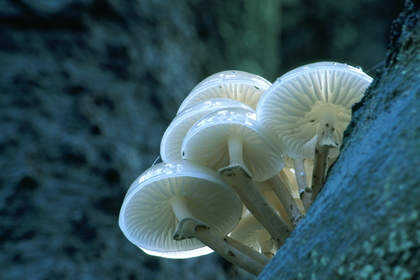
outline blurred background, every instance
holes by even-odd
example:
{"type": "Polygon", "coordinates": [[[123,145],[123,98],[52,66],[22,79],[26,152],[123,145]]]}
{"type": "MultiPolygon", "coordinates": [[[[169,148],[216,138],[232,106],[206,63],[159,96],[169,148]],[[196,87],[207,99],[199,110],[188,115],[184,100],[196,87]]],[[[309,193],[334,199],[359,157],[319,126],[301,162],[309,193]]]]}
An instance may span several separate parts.
{"type": "Polygon", "coordinates": [[[286,71],[311,62],[329,60],[360,66],[373,77],[375,68],[384,59],[392,20],[403,10],[403,1],[358,0],[350,1],[315,0],[208,1],[200,0],[171,1],[167,0],[1,0],[0,6],[0,279],[254,279],[250,275],[234,267],[214,254],[189,260],[170,260],[148,256],[129,242],[118,229],[117,218],[126,190],[135,178],[153,163],[159,153],[160,139],[184,98],[194,86],[209,75],[225,70],[242,70],[261,75],[272,82],[286,71]]]}

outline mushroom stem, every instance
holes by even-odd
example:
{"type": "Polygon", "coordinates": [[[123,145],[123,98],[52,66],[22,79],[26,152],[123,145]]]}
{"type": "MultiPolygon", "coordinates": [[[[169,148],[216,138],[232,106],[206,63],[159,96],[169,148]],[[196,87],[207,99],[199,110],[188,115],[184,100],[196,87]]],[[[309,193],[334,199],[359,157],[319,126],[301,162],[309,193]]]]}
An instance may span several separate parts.
{"type": "Polygon", "coordinates": [[[280,173],[276,175],[269,179],[270,185],[273,191],[283,206],[287,215],[289,216],[291,223],[294,229],[303,217],[303,215],[300,210],[295,200],[292,195],[290,189],[292,188],[286,184],[290,184],[289,180],[284,172],[285,171],[280,171],[280,173]]]}
{"type": "Polygon", "coordinates": [[[334,117],[328,110],[321,115],[320,124],[318,131],[318,139],[316,143],[315,150],[315,154],[313,174],[312,181],[312,197],[311,199],[313,203],[321,190],[324,184],[325,180],[326,172],[328,168],[328,156],[330,148],[339,148],[339,145],[334,136],[335,125],[334,117]]]}
{"type": "Polygon", "coordinates": [[[329,110],[329,108],[324,107],[324,109],[323,109],[320,117],[320,121],[318,131],[318,142],[320,146],[334,148],[338,148],[339,146],[338,142],[336,140],[334,135],[335,129],[335,117],[334,113],[329,110]]]}
{"type": "Polygon", "coordinates": [[[319,137],[320,146],[323,146],[333,148],[338,148],[339,144],[335,141],[334,134],[334,132],[335,128],[333,127],[328,123],[326,123],[324,129],[321,134],[320,139],[319,137]]]}
{"type": "Polygon", "coordinates": [[[278,248],[282,245],[291,233],[291,229],[271,205],[257,188],[251,178],[246,174],[244,170],[238,167],[239,168],[232,168],[227,172],[222,173],[229,184],[230,184],[244,204],[252,214],[270,234],[275,241],[278,248]]]}
{"type": "Polygon", "coordinates": [[[232,263],[241,267],[251,273],[255,275],[259,274],[263,268],[269,261],[266,257],[256,251],[229,237],[219,238],[212,233],[209,226],[195,218],[188,208],[188,198],[184,196],[174,196],[170,201],[173,210],[179,222],[179,223],[173,235],[173,239],[178,240],[182,240],[188,238],[196,238],[220,255],[232,263]],[[256,261],[259,265],[250,265],[249,262],[255,263],[256,261]],[[247,266],[250,266],[251,271],[248,270],[247,266]],[[258,274],[253,273],[259,271],[258,274]]]}
{"type": "Polygon", "coordinates": [[[318,141],[315,148],[315,154],[313,174],[312,183],[312,203],[314,202],[317,196],[321,190],[325,182],[325,178],[328,167],[328,161],[329,147],[319,145],[318,141]]]}
{"type": "MultiPolygon", "coordinates": [[[[264,255],[266,254],[262,254],[238,241],[235,239],[228,236],[227,236],[223,238],[225,242],[231,245],[251,257],[258,262],[265,266],[270,260],[271,259],[264,255]]],[[[270,235],[268,239],[271,239],[270,235]]]]}
{"type": "Polygon", "coordinates": [[[227,141],[228,145],[228,149],[230,162],[229,166],[221,168],[219,171],[219,173],[229,174],[233,168],[239,168],[243,170],[245,174],[249,177],[253,177],[251,173],[248,169],[243,159],[243,142],[242,138],[237,135],[231,134],[230,136],[229,134],[227,141]]]}
{"type": "MultiPolygon", "coordinates": [[[[190,211],[188,207],[188,199],[187,197],[178,195],[170,199],[170,202],[175,215],[180,223],[186,219],[190,219],[194,221],[195,221],[201,225],[203,225],[207,226],[206,224],[202,222],[195,218],[193,214],[190,211]]],[[[195,236],[190,235],[191,232],[192,231],[179,224],[176,229],[174,233],[173,238],[176,240],[181,240],[187,238],[192,238],[195,236]]]]}
{"type": "Polygon", "coordinates": [[[303,158],[294,158],[293,160],[296,178],[300,193],[300,196],[306,213],[307,213],[311,205],[311,190],[308,185],[307,177],[303,158]]]}
{"type": "MultiPolygon", "coordinates": [[[[176,240],[181,240],[185,238],[195,238],[212,249],[218,254],[233,264],[238,266],[256,276],[260,274],[264,268],[264,264],[250,256],[241,250],[230,244],[231,240],[227,237],[223,238],[218,237],[211,232],[208,226],[203,224],[196,220],[189,218],[185,218],[179,222],[176,232],[182,232],[186,237],[174,234],[173,238],[176,240]]],[[[264,262],[268,264],[268,261],[264,262]]]]}

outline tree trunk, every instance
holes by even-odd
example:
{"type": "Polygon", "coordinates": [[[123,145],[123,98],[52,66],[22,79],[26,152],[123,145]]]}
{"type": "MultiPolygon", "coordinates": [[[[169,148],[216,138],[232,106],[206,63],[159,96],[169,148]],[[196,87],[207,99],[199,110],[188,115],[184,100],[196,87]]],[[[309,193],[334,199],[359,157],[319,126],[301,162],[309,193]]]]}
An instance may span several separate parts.
{"type": "Polygon", "coordinates": [[[352,120],[346,132],[340,157],[330,170],[325,187],[308,213],[285,244],[268,265],[258,279],[420,279],[420,82],[420,1],[407,1],[404,12],[394,22],[391,32],[391,40],[385,61],[376,74],[372,84],[362,101],[354,106],[352,120]]]}

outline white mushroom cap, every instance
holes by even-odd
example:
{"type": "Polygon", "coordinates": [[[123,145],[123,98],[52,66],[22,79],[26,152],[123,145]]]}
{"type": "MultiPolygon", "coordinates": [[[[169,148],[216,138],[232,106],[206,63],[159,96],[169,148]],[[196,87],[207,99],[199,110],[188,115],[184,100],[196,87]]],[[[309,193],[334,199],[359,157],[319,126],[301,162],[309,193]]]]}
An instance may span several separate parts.
{"type": "Polygon", "coordinates": [[[188,258],[211,253],[211,250],[195,238],[177,241],[173,240],[173,235],[179,222],[172,207],[171,200],[176,197],[187,201],[187,207],[195,218],[207,224],[216,236],[225,236],[237,225],[242,213],[242,204],[237,196],[220,176],[210,169],[192,163],[182,162],[184,163],[170,164],[160,163],[149,168],[134,181],[127,193],[122,206],[119,218],[119,225],[127,239],[145,252],[152,255],[169,258],[188,258]]]}
{"type": "MultiPolygon", "coordinates": [[[[330,62],[320,62],[307,65],[293,70],[283,75],[263,94],[257,107],[257,115],[260,122],[273,136],[277,137],[279,143],[284,149],[284,155],[294,158],[314,158],[315,145],[318,140],[321,123],[334,123],[333,135],[323,140],[326,146],[337,147],[341,145],[343,134],[351,118],[351,106],[360,100],[372,79],[359,68],[352,67],[345,64],[330,62]]],[[[338,156],[338,150],[331,150],[330,157],[338,156]]]]}
{"type": "Polygon", "coordinates": [[[212,75],[200,82],[189,94],[178,109],[178,114],[186,108],[200,101],[215,98],[225,98],[237,100],[249,105],[250,106],[255,109],[259,99],[263,92],[271,86],[271,83],[262,77],[257,75],[242,71],[231,70],[229,71],[223,71],[212,75]]]}
{"type": "Polygon", "coordinates": [[[257,251],[266,255],[272,254],[273,255],[276,253],[277,249],[270,235],[258,221],[253,215],[248,212],[241,220],[238,224],[236,228],[231,232],[230,237],[257,251]]]}
{"type": "Polygon", "coordinates": [[[255,181],[263,181],[278,173],[283,168],[284,163],[282,158],[267,141],[256,119],[256,114],[254,110],[249,110],[241,108],[231,108],[210,113],[196,122],[186,135],[182,145],[183,159],[202,164],[214,170],[218,170],[222,168],[227,167],[232,160],[230,157],[228,149],[228,138],[234,136],[238,136],[243,147],[238,147],[242,152],[244,162],[255,181]]]}
{"type": "Polygon", "coordinates": [[[162,160],[169,163],[177,162],[182,160],[181,152],[182,142],[189,129],[193,126],[195,122],[205,115],[211,112],[226,108],[243,108],[251,110],[251,107],[239,101],[225,98],[215,98],[201,101],[188,107],[177,115],[166,130],[161,140],[160,153],[162,160]]]}

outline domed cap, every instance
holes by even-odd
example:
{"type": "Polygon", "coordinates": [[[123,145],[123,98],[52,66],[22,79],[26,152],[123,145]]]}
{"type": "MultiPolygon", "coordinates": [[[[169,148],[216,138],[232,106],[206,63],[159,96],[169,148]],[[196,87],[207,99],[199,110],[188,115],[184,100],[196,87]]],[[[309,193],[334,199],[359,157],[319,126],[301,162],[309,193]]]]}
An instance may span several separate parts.
{"type": "Polygon", "coordinates": [[[166,130],[161,140],[160,153],[161,157],[164,162],[173,163],[182,160],[181,151],[182,142],[189,129],[202,117],[211,112],[227,108],[243,108],[251,110],[251,107],[239,101],[225,98],[216,98],[202,101],[188,107],[177,115],[166,130]]]}
{"type": "Polygon", "coordinates": [[[195,164],[183,162],[184,163],[170,164],[160,163],[151,167],[138,177],[129,188],[121,209],[119,219],[119,225],[127,239],[148,254],[168,258],[188,258],[211,253],[211,250],[195,238],[177,241],[173,239],[173,235],[179,222],[172,207],[171,199],[180,197],[187,203],[187,207],[195,218],[207,224],[216,236],[226,236],[236,225],[241,217],[242,209],[242,204],[237,196],[219,175],[213,171],[195,164]]]}
{"type": "Polygon", "coordinates": [[[242,159],[233,159],[229,147],[229,138],[235,136],[239,139],[237,142],[243,145],[233,147],[240,150],[243,157],[243,161],[255,181],[262,181],[267,179],[278,173],[282,169],[284,165],[282,157],[276,152],[266,139],[256,119],[256,114],[254,110],[249,110],[241,108],[231,108],[217,111],[208,114],[195,123],[186,135],[182,145],[183,157],[184,159],[205,165],[214,170],[218,170],[229,165],[230,162],[237,160],[242,161],[242,159]]]}
{"type": "Polygon", "coordinates": [[[188,95],[179,108],[178,114],[186,108],[194,104],[203,100],[215,98],[225,98],[237,100],[249,105],[255,110],[260,97],[266,89],[267,90],[271,85],[271,83],[262,77],[257,75],[242,71],[230,70],[232,71],[223,71],[212,75],[200,82],[188,95]]]}
{"type": "MultiPolygon", "coordinates": [[[[262,96],[257,107],[257,116],[260,123],[267,129],[269,133],[278,139],[278,144],[282,146],[284,155],[294,158],[303,158],[314,159],[315,144],[321,136],[321,145],[337,148],[341,145],[343,134],[351,118],[351,106],[361,99],[366,89],[373,80],[360,69],[344,64],[332,62],[319,62],[300,67],[289,72],[280,77],[262,96]],[[322,134],[324,125],[328,126],[331,133],[322,134]]],[[[332,150],[329,155],[335,158],[338,154],[338,150],[332,150]]]]}
{"type": "Polygon", "coordinates": [[[278,251],[270,235],[252,214],[248,213],[248,214],[244,216],[230,235],[230,237],[259,252],[267,256],[273,255],[278,251]]]}

